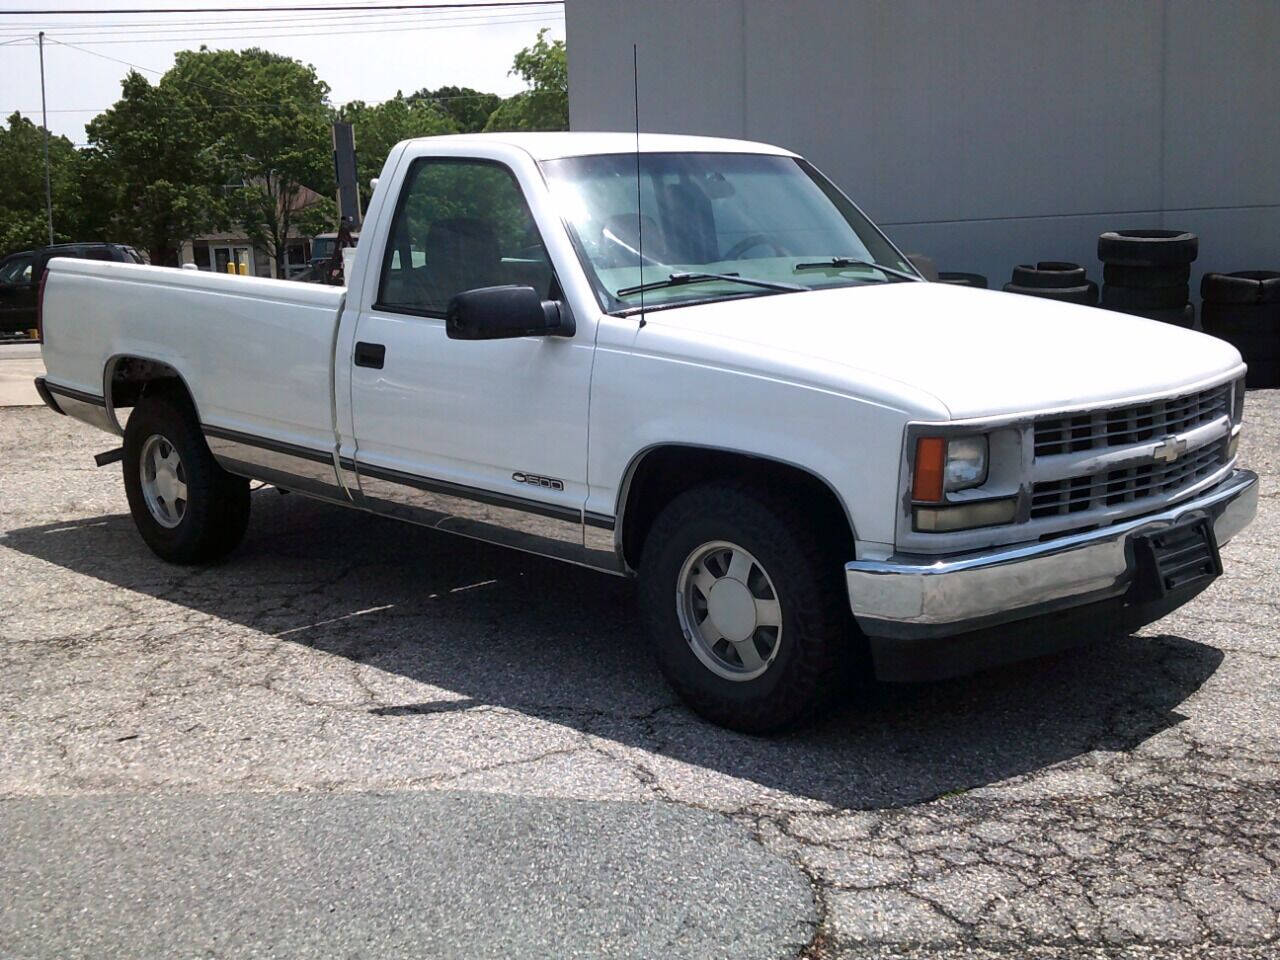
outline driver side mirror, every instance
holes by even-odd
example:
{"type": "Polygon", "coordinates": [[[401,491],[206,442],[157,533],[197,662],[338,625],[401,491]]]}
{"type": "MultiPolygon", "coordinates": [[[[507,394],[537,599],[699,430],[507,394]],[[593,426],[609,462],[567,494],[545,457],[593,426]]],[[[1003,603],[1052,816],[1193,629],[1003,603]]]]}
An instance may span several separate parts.
{"type": "Polygon", "coordinates": [[[572,337],[576,331],[572,317],[566,315],[557,301],[543,301],[532,286],[505,285],[479,288],[461,292],[449,301],[446,316],[446,334],[452,340],[480,340],[514,338],[529,336],[553,336],[572,337]]]}

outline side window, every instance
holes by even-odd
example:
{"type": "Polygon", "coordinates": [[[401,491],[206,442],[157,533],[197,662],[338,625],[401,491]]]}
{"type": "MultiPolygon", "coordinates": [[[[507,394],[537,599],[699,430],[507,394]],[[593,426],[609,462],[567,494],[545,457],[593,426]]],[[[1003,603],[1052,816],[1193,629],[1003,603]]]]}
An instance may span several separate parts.
{"type": "Polygon", "coordinates": [[[0,268],[0,284],[16,284],[30,281],[33,258],[29,257],[17,258],[0,268]]]}
{"type": "Polygon", "coordinates": [[[403,186],[384,256],[377,306],[386,310],[443,316],[453,295],[480,287],[514,284],[533,286],[544,299],[552,297],[555,282],[548,255],[515,178],[507,168],[494,162],[427,158],[415,161],[403,186]]]}

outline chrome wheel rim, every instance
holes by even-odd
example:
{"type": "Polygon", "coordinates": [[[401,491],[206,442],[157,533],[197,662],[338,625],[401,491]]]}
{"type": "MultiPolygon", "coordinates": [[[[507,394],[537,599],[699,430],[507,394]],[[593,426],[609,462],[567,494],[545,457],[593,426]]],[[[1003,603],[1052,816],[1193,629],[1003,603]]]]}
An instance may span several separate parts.
{"type": "Polygon", "coordinates": [[[778,595],[767,571],[752,554],[740,546],[727,541],[713,541],[699,546],[689,554],[680,571],[677,587],[677,611],[684,636],[698,659],[717,676],[734,681],[752,681],[766,672],[780,649],[783,629],[778,595]]]}
{"type": "Polygon", "coordinates": [[[171,529],[178,526],[185,515],[188,501],[185,469],[173,444],[166,438],[160,435],[152,435],[143,444],[140,460],[140,473],[141,487],[146,504],[153,519],[163,527],[171,529]]]}

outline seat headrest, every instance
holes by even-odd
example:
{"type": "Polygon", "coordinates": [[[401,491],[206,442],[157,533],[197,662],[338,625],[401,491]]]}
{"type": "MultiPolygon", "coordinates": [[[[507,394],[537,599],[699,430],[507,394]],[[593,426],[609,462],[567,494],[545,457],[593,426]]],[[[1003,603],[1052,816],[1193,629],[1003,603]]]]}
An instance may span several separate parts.
{"type": "Polygon", "coordinates": [[[424,248],[427,264],[442,265],[464,264],[489,266],[497,263],[500,258],[496,235],[491,225],[481,219],[466,217],[440,219],[431,224],[424,242],[424,248]]]}

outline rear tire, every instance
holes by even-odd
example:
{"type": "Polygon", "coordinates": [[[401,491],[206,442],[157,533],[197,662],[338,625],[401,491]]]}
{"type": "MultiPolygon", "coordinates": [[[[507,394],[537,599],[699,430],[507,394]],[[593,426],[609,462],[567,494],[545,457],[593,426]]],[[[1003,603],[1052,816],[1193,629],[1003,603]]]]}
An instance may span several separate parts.
{"type": "Polygon", "coordinates": [[[675,690],[692,709],[715,724],[758,735],[798,724],[820,713],[840,688],[845,666],[856,661],[856,631],[849,609],[840,558],[831,555],[803,511],[746,484],[717,482],[680,494],[660,513],[646,539],[639,570],[642,611],[660,669],[675,690]]]}
{"type": "Polygon", "coordinates": [[[228,473],[219,466],[208,447],[190,402],[174,390],[144,395],[128,419],[124,439],[123,474],[127,498],[137,530],[153,552],[166,561],[179,564],[209,563],[222,559],[241,542],[247,526],[250,510],[248,480],[228,473]]]}

